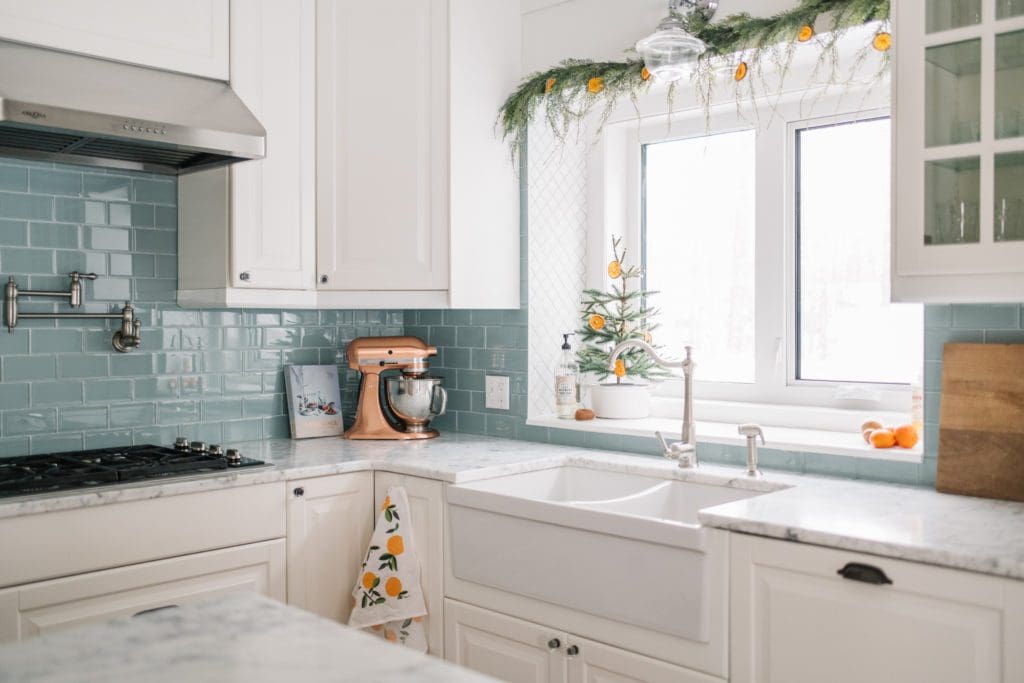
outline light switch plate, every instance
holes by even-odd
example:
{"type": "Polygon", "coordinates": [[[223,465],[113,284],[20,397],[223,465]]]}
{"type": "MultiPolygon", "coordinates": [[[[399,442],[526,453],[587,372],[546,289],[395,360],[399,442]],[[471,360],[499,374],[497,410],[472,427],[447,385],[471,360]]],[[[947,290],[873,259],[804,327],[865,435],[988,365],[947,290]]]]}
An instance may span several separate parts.
{"type": "Polygon", "coordinates": [[[485,408],[490,409],[505,410],[509,410],[510,406],[510,388],[509,377],[503,376],[485,375],[485,408]]]}

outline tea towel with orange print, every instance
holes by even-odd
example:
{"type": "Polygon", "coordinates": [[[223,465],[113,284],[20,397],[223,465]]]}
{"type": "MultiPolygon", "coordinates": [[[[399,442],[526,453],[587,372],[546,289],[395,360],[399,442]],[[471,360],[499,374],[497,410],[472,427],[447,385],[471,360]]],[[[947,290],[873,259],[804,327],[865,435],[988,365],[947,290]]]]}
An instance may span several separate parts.
{"type": "Polygon", "coordinates": [[[403,486],[390,487],[383,503],[357,583],[353,592],[354,606],[349,622],[350,626],[366,629],[387,640],[400,643],[422,652],[428,651],[424,619],[427,612],[420,580],[420,567],[415,548],[408,498],[403,486]]]}

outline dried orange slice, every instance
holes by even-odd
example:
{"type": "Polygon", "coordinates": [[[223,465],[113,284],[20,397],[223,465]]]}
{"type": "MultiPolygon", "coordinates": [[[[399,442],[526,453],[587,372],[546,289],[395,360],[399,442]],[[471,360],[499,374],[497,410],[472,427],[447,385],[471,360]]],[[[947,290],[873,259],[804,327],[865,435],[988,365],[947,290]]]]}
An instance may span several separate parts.
{"type": "Polygon", "coordinates": [[[744,80],[748,73],[748,66],[746,62],[740,62],[736,69],[734,73],[734,80],[738,82],[744,80]]]}
{"type": "Polygon", "coordinates": [[[598,314],[594,314],[590,316],[588,323],[589,322],[590,327],[596,331],[599,331],[605,327],[606,322],[604,317],[598,314]]]}
{"type": "Polygon", "coordinates": [[[872,44],[877,51],[884,52],[889,50],[892,45],[892,37],[890,33],[882,31],[876,34],[873,39],[872,44]]]}
{"type": "Polygon", "coordinates": [[[810,40],[814,35],[814,30],[812,26],[808,25],[803,25],[800,29],[798,33],[797,38],[799,42],[806,42],[810,40]]]}
{"type": "Polygon", "coordinates": [[[604,80],[599,77],[594,77],[589,80],[588,85],[588,92],[592,94],[597,94],[601,92],[604,88],[604,80]]]}

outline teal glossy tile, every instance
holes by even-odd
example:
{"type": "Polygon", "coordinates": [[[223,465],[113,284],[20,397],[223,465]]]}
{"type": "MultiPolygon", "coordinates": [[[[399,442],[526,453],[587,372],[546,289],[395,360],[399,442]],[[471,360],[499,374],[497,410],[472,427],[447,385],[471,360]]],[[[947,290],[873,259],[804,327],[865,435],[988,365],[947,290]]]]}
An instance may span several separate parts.
{"type": "Polygon", "coordinates": [[[304,347],[335,347],[337,343],[336,332],[334,328],[303,328],[301,338],[301,345],[304,347]]]}
{"type": "Polygon", "coordinates": [[[221,348],[221,331],[216,328],[187,328],[181,330],[181,348],[185,349],[214,350],[221,348]]]}
{"type": "Polygon", "coordinates": [[[122,228],[100,227],[90,226],[85,228],[85,244],[87,248],[104,251],[131,251],[131,230],[122,228]]]}
{"type": "Polygon", "coordinates": [[[103,202],[93,201],[84,201],[84,222],[91,225],[103,225],[108,223],[107,205],[103,202]]]}
{"type": "Polygon", "coordinates": [[[29,171],[29,191],[38,194],[75,196],[82,195],[83,181],[82,172],[70,172],[61,170],[39,169],[34,168],[29,171]]]}
{"type": "Polygon", "coordinates": [[[514,371],[523,372],[527,371],[526,350],[504,350],[472,349],[472,368],[497,371],[514,371]]]}
{"type": "Polygon", "coordinates": [[[488,326],[486,329],[486,347],[492,349],[525,349],[527,346],[527,327],[497,326],[488,326]]]}
{"type": "Polygon", "coordinates": [[[27,455],[30,453],[30,443],[28,437],[13,437],[0,439],[0,458],[7,457],[27,455]]]}
{"type": "Polygon", "coordinates": [[[39,249],[4,247],[0,249],[0,268],[4,274],[28,274],[33,273],[50,274],[54,273],[54,251],[46,249],[39,249]]]}
{"type": "Polygon", "coordinates": [[[244,400],[244,415],[247,417],[268,417],[285,414],[285,398],[283,394],[266,394],[266,395],[247,397],[244,400]]]}
{"type": "Polygon", "coordinates": [[[27,354],[29,351],[29,342],[30,334],[29,330],[21,330],[20,325],[17,330],[9,332],[5,329],[0,329],[0,356],[4,357],[17,354],[27,354]]]}
{"type": "Polygon", "coordinates": [[[177,255],[158,255],[155,255],[155,273],[157,278],[177,279],[178,268],[177,255]]]}
{"type": "MultiPolygon", "coordinates": [[[[73,199],[58,197],[52,201],[52,208],[50,212],[57,221],[77,223],[84,223],[86,219],[85,201],[81,199],[73,199]]],[[[50,216],[40,216],[38,220],[48,220],[50,216]]]]}
{"type": "Polygon", "coordinates": [[[171,353],[162,353],[156,354],[156,369],[157,373],[166,375],[175,374],[193,374],[202,372],[202,368],[201,355],[197,353],[183,352],[173,352],[171,353]]]}
{"type": "Polygon", "coordinates": [[[133,184],[135,193],[134,200],[140,202],[171,205],[176,204],[177,196],[177,187],[175,181],[134,179],[133,184]]]}
{"type": "Polygon", "coordinates": [[[950,327],[952,324],[952,307],[947,304],[930,304],[925,306],[924,317],[926,328],[950,327]]]}
{"type": "Polygon", "coordinates": [[[201,414],[203,422],[211,422],[240,419],[242,416],[242,398],[223,398],[221,399],[213,399],[203,400],[201,406],[201,414]]]}
{"type": "Polygon", "coordinates": [[[262,392],[262,374],[258,373],[234,373],[236,374],[225,375],[223,379],[224,395],[249,394],[258,394],[262,392]]]}
{"type": "Polygon", "coordinates": [[[136,237],[135,250],[142,253],[169,254],[176,254],[177,248],[177,237],[176,232],[164,230],[136,229],[135,232],[136,237]]]}
{"type": "Polygon", "coordinates": [[[45,434],[45,435],[30,436],[30,452],[33,454],[40,454],[55,453],[71,451],[77,451],[83,449],[84,440],[81,434],[45,434]]]}
{"type": "Polygon", "coordinates": [[[1024,330],[985,330],[984,335],[985,343],[1008,344],[1019,344],[1024,343],[1024,330]]]}
{"type": "Polygon", "coordinates": [[[503,438],[513,438],[518,421],[514,416],[490,414],[486,416],[486,431],[488,435],[503,438]]]}
{"type": "Polygon", "coordinates": [[[80,243],[79,226],[72,224],[50,223],[31,223],[30,228],[30,244],[34,247],[44,248],[79,249],[80,243]]]}
{"type": "Polygon", "coordinates": [[[54,382],[33,382],[31,390],[33,407],[48,407],[61,405],[78,404],[83,403],[83,381],[56,381],[54,382]]]}
{"type": "Polygon", "coordinates": [[[28,246],[28,223],[24,221],[6,220],[0,220],[0,246],[28,246]]]}
{"type": "Polygon", "coordinates": [[[280,371],[263,373],[263,393],[283,393],[285,389],[284,373],[280,371]]]}
{"type": "Polygon", "coordinates": [[[110,379],[104,380],[90,379],[84,382],[84,401],[89,402],[108,402],[122,400],[130,400],[132,396],[132,379],[110,379]]]}
{"type": "Polygon", "coordinates": [[[151,425],[155,423],[156,407],[154,403],[132,403],[130,404],[119,404],[111,405],[109,409],[110,427],[138,427],[151,425]]]}
{"type": "Polygon", "coordinates": [[[319,362],[319,349],[315,348],[302,348],[300,349],[289,349],[282,352],[283,364],[313,364],[319,362]]]}
{"type": "Polygon", "coordinates": [[[73,271],[86,272],[94,272],[101,276],[107,274],[107,255],[103,253],[59,250],[56,253],[56,273],[66,274],[73,271]]]}
{"type": "Polygon", "coordinates": [[[204,353],[204,365],[207,372],[235,372],[243,369],[243,352],[239,351],[213,351],[204,353]]]}
{"type": "Polygon", "coordinates": [[[4,191],[23,192],[27,191],[28,187],[28,169],[23,167],[3,165],[0,165],[0,190],[4,191]]]}
{"type": "Polygon", "coordinates": [[[186,375],[181,378],[181,394],[182,398],[186,398],[198,396],[217,396],[223,393],[222,381],[220,376],[212,375],[186,375]]]}
{"type": "MultiPolygon", "coordinates": [[[[281,316],[280,312],[270,312],[254,311],[244,313],[244,326],[272,327],[278,327],[281,323],[281,316]]],[[[320,311],[321,321],[327,316],[336,317],[337,311],[320,311]]]]}
{"type": "MultiPolygon", "coordinates": [[[[223,439],[225,443],[235,443],[263,438],[287,438],[288,434],[283,434],[264,435],[263,428],[264,424],[264,420],[260,419],[248,419],[226,422],[221,425],[223,432],[223,439]]],[[[287,419],[285,423],[287,427],[287,419]]]]}
{"type": "MultiPolygon", "coordinates": [[[[83,378],[104,377],[108,375],[108,355],[88,355],[62,354],[59,358],[59,375],[63,378],[83,378]]],[[[106,333],[109,350],[110,333],[106,333]]]]}
{"type": "Polygon", "coordinates": [[[246,371],[262,371],[275,369],[281,367],[283,356],[281,350],[257,350],[243,352],[243,366],[246,371]]]}
{"type": "Polygon", "coordinates": [[[111,276],[131,276],[134,274],[133,265],[133,256],[130,254],[110,254],[108,257],[108,271],[111,276]]]}
{"type": "MultiPolygon", "coordinates": [[[[283,311],[281,317],[283,326],[291,326],[314,325],[318,325],[319,316],[317,311],[283,311]]],[[[365,324],[365,310],[355,314],[363,313],[363,324],[365,324]]]]}
{"type": "Polygon", "coordinates": [[[63,432],[80,431],[92,429],[104,429],[108,427],[108,407],[85,407],[61,408],[59,431],[63,432]]]}
{"type": "Polygon", "coordinates": [[[441,363],[444,367],[464,369],[470,369],[472,365],[473,349],[453,348],[445,348],[438,350],[442,356],[441,363]]]}
{"type": "Polygon", "coordinates": [[[6,437],[39,434],[49,434],[57,431],[57,410],[53,408],[11,411],[3,413],[3,433],[6,437]]]}
{"type": "Polygon", "coordinates": [[[288,438],[290,435],[290,427],[288,418],[283,416],[267,418],[262,420],[262,438],[270,439],[271,438],[288,438]]]}
{"type": "Polygon", "coordinates": [[[187,428],[175,425],[173,426],[153,426],[136,428],[132,430],[132,439],[135,444],[155,444],[162,445],[173,444],[176,438],[180,436],[188,437],[191,434],[186,434],[187,428]]]}
{"type": "Polygon", "coordinates": [[[90,174],[85,174],[84,179],[84,193],[88,198],[103,200],[114,200],[129,201],[131,179],[126,176],[90,174]]]}
{"type": "Polygon", "coordinates": [[[155,213],[153,205],[143,204],[130,204],[130,217],[131,225],[135,227],[155,227],[155,213]]]}
{"type": "Polygon", "coordinates": [[[869,480],[912,485],[917,485],[920,481],[920,466],[915,463],[903,463],[899,462],[875,460],[859,458],[856,467],[858,478],[869,480]]]}
{"type": "Polygon", "coordinates": [[[178,327],[190,327],[211,326],[216,324],[203,322],[200,312],[196,311],[176,310],[166,310],[163,315],[163,323],[165,326],[178,327]]]}
{"type": "Polygon", "coordinates": [[[124,446],[132,444],[132,429],[111,429],[101,431],[85,433],[83,436],[85,449],[90,449],[111,448],[124,446]]]}
{"type": "Polygon", "coordinates": [[[17,383],[5,382],[0,384],[0,411],[23,409],[29,407],[30,395],[30,383],[17,383]]]}
{"type": "Polygon", "coordinates": [[[134,352],[130,354],[113,354],[110,358],[110,376],[127,376],[148,375],[153,374],[154,370],[153,358],[152,354],[134,352]]]}
{"type": "Polygon", "coordinates": [[[261,339],[260,330],[255,328],[227,328],[222,331],[223,345],[225,349],[234,349],[255,348],[260,346],[261,339]]]}
{"type": "Polygon", "coordinates": [[[301,328],[289,328],[269,327],[263,329],[263,346],[270,348],[292,348],[299,345],[301,337],[301,328]]]}
{"type": "Polygon", "coordinates": [[[472,312],[472,323],[478,325],[497,325],[502,323],[502,313],[498,310],[480,310],[472,312]]]}
{"type": "Polygon", "coordinates": [[[35,357],[31,356],[8,356],[3,359],[3,382],[33,380],[52,379],[56,378],[56,359],[52,356],[35,357]]]}
{"type": "MultiPolygon", "coordinates": [[[[0,218],[26,219],[33,220],[51,220],[54,215],[54,198],[46,196],[37,196],[26,194],[13,194],[5,192],[0,192],[0,218]]],[[[59,216],[57,220],[66,220],[59,216]]]]}
{"type": "Polygon", "coordinates": [[[481,326],[465,326],[456,328],[456,345],[462,347],[483,347],[485,344],[485,328],[481,326]]]}
{"type": "Polygon", "coordinates": [[[158,421],[160,425],[190,423],[199,421],[199,406],[197,402],[193,401],[172,401],[160,403],[158,407],[158,421]]]}
{"type": "Polygon", "coordinates": [[[30,349],[33,354],[72,353],[81,351],[83,347],[82,334],[81,330],[69,328],[60,328],[56,329],[34,329],[29,332],[30,338],[30,349]]]}
{"type": "Polygon", "coordinates": [[[837,455],[816,453],[804,453],[804,470],[805,474],[819,475],[843,478],[855,478],[857,458],[837,455]]]}
{"type": "Polygon", "coordinates": [[[1018,304],[993,305],[952,305],[952,325],[956,328],[981,329],[1014,329],[1020,326],[1020,308],[1018,304]]]}
{"type": "Polygon", "coordinates": [[[151,377],[147,378],[140,378],[133,380],[134,394],[136,400],[145,400],[178,398],[180,389],[180,380],[176,377],[151,377]]]}
{"type": "Polygon", "coordinates": [[[131,205],[120,203],[109,203],[107,206],[107,221],[110,226],[131,226],[131,205]]]}

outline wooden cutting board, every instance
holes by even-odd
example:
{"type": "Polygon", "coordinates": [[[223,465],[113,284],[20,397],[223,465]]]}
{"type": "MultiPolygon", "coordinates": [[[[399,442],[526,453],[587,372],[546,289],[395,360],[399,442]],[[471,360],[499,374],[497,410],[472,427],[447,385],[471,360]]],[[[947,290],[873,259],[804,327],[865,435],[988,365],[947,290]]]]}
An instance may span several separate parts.
{"type": "Polygon", "coordinates": [[[945,344],[943,361],[941,406],[936,487],[941,492],[1024,502],[1024,344],[945,344]]]}

